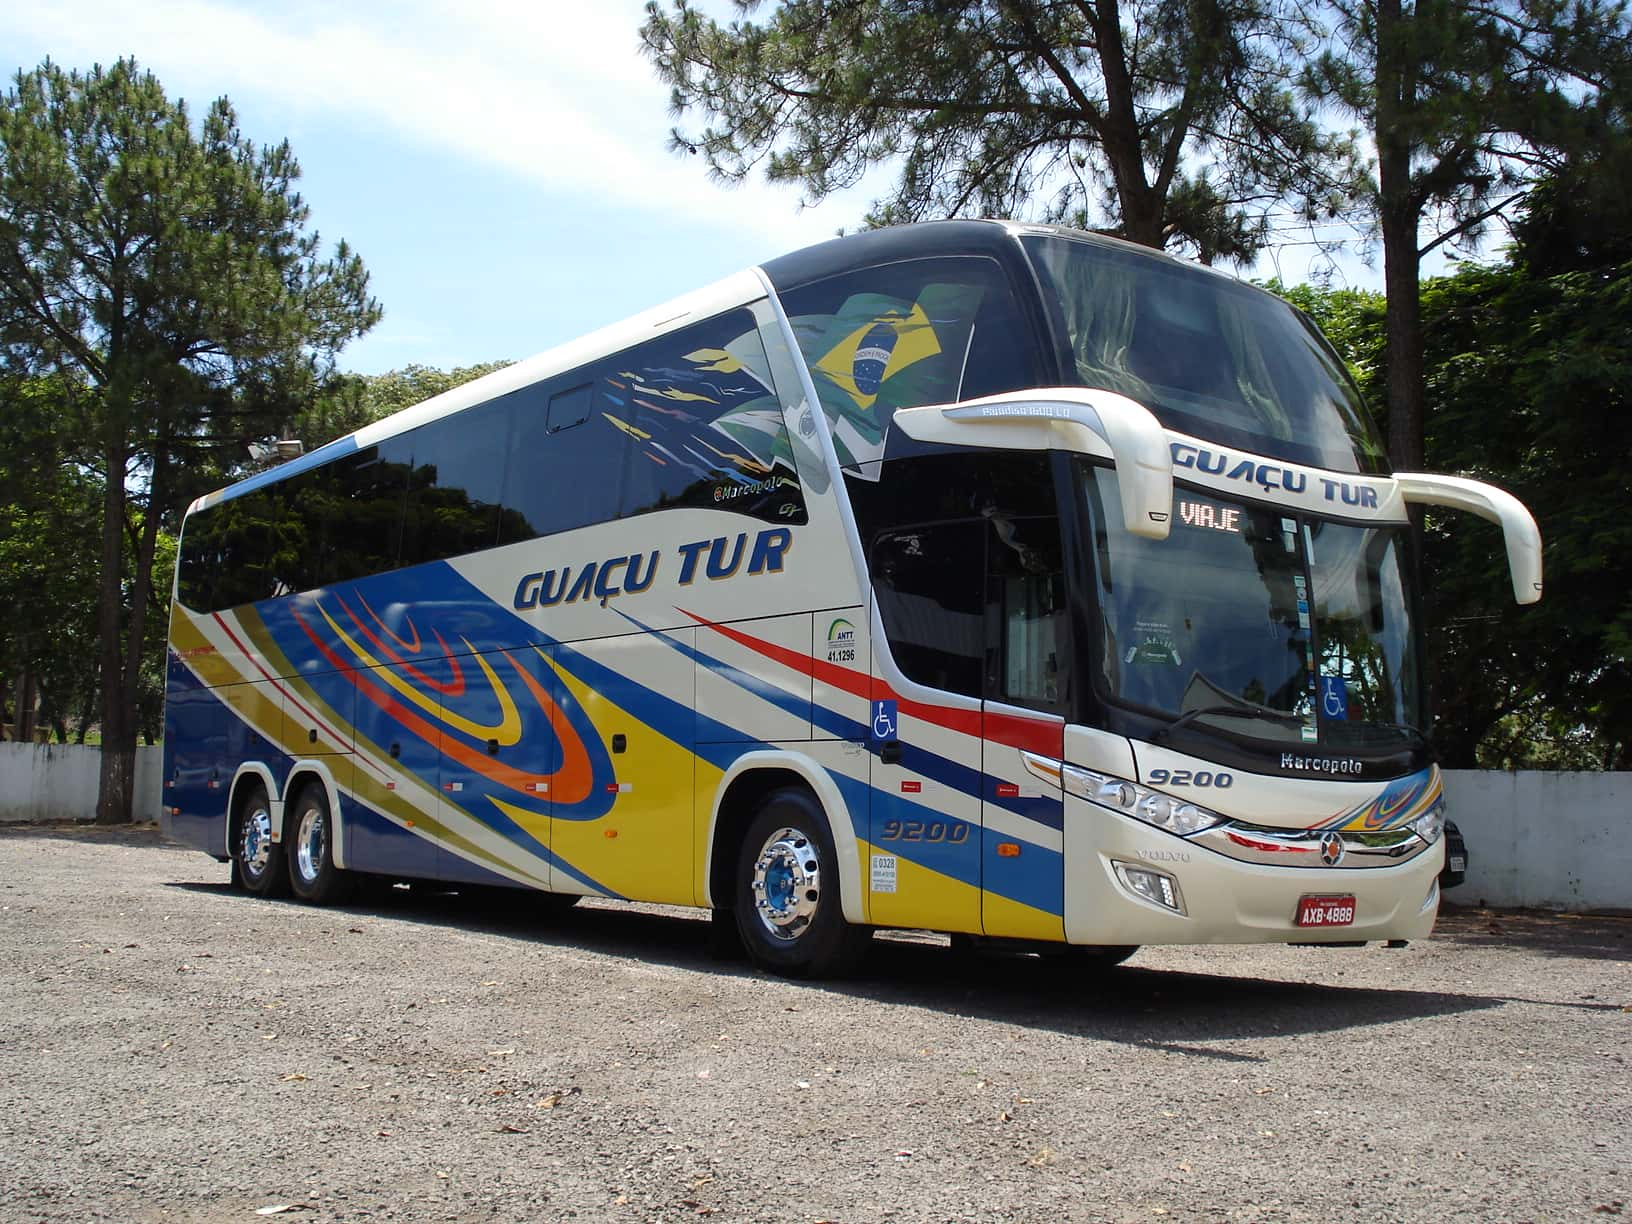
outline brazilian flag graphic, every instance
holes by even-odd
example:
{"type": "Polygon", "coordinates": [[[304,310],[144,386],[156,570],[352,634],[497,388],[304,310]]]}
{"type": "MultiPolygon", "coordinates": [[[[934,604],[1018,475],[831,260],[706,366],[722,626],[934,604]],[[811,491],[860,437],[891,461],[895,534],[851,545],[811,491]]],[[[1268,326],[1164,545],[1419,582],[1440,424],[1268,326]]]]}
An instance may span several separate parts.
{"type": "Polygon", "coordinates": [[[817,393],[830,424],[839,459],[847,467],[855,467],[882,458],[887,427],[897,408],[957,401],[981,289],[970,285],[930,284],[912,301],[871,293],[855,294],[845,300],[835,314],[804,316],[792,320],[796,336],[812,372],[817,393]]]}

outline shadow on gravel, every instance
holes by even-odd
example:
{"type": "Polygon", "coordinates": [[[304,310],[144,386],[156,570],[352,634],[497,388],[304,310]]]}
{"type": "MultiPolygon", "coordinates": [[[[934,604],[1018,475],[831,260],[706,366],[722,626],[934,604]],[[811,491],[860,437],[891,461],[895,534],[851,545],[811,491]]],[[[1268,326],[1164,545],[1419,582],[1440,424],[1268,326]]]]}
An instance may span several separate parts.
{"type": "Polygon", "coordinates": [[[1433,937],[1439,941],[1487,947],[1521,947],[1550,955],[1626,961],[1632,958],[1632,916],[1602,915],[1580,915],[1530,910],[1499,910],[1472,908],[1443,908],[1433,937]]]}
{"type": "MultiPolygon", "coordinates": [[[[942,1011],[1063,1033],[1137,1044],[1215,1060],[1255,1063],[1260,1057],[1205,1047],[1214,1041],[1342,1032],[1359,1027],[1488,1009],[1511,1001],[1504,998],[1452,992],[1354,987],[1139,968],[1136,964],[1098,972],[1034,957],[956,957],[942,943],[910,937],[876,939],[869,960],[855,976],[842,982],[788,983],[790,988],[816,995],[832,993],[942,1011]]],[[[723,957],[708,917],[676,909],[659,912],[596,903],[554,915],[524,894],[462,895],[425,888],[387,889],[342,911],[383,919],[488,933],[537,944],[597,952],[630,960],[745,979],[762,977],[741,959],[723,957]]],[[[170,887],[220,895],[244,905],[274,904],[231,892],[226,884],[174,883],[170,887]]]]}

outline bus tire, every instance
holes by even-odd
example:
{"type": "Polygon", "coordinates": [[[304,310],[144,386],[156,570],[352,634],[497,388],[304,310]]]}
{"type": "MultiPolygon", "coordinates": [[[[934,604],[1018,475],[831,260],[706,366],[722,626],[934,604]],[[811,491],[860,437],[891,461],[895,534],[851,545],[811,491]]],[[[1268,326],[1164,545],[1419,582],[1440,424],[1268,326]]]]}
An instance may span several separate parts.
{"type": "Polygon", "coordinates": [[[238,882],[246,892],[262,897],[273,898],[288,896],[289,882],[283,846],[272,841],[272,823],[269,798],[264,784],[257,780],[247,783],[237,805],[232,825],[233,863],[238,882]]]}
{"type": "Polygon", "coordinates": [[[350,898],[354,882],[350,874],[335,866],[332,845],[334,824],[326,792],[320,785],[308,784],[300,789],[285,818],[285,846],[289,883],[296,896],[309,904],[326,905],[340,903],[350,898]]]}
{"type": "Polygon", "coordinates": [[[850,925],[843,916],[837,858],[825,816],[812,794],[800,788],[788,787],[771,792],[761,802],[740,847],[734,894],[736,922],[751,961],[772,973],[794,978],[838,976],[855,967],[866,953],[871,931],[850,925]]]}

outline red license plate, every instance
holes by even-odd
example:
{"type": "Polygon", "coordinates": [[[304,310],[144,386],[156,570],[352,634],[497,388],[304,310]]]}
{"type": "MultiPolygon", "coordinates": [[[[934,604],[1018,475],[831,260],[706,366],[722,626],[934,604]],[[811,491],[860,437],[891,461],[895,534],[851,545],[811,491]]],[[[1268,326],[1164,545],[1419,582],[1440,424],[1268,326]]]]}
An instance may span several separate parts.
{"type": "Polygon", "coordinates": [[[1295,922],[1298,927],[1316,927],[1347,926],[1354,922],[1356,904],[1354,895],[1332,895],[1306,896],[1299,899],[1295,922]]]}

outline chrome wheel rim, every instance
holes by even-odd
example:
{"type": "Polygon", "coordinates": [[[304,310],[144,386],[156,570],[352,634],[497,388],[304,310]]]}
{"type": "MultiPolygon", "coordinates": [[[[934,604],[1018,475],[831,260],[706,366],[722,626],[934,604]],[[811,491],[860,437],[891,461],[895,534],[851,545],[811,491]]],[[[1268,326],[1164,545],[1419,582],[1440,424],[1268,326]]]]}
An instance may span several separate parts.
{"type": "Polygon", "coordinates": [[[258,804],[244,815],[240,835],[240,864],[245,874],[253,879],[258,879],[266,873],[271,854],[271,817],[268,808],[263,804],[258,804]]]}
{"type": "Polygon", "coordinates": [[[820,862],[816,843],[799,829],[784,826],[767,838],[754,862],[751,886],[755,911],[765,931],[775,939],[784,942],[795,942],[813,923],[820,904],[820,862]]]}
{"type": "Polygon", "coordinates": [[[326,851],[326,822],[324,813],[317,805],[305,808],[301,815],[296,844],[296,863],[302,879],[309,883],[316,881],[321,870],[326,851]]]}

